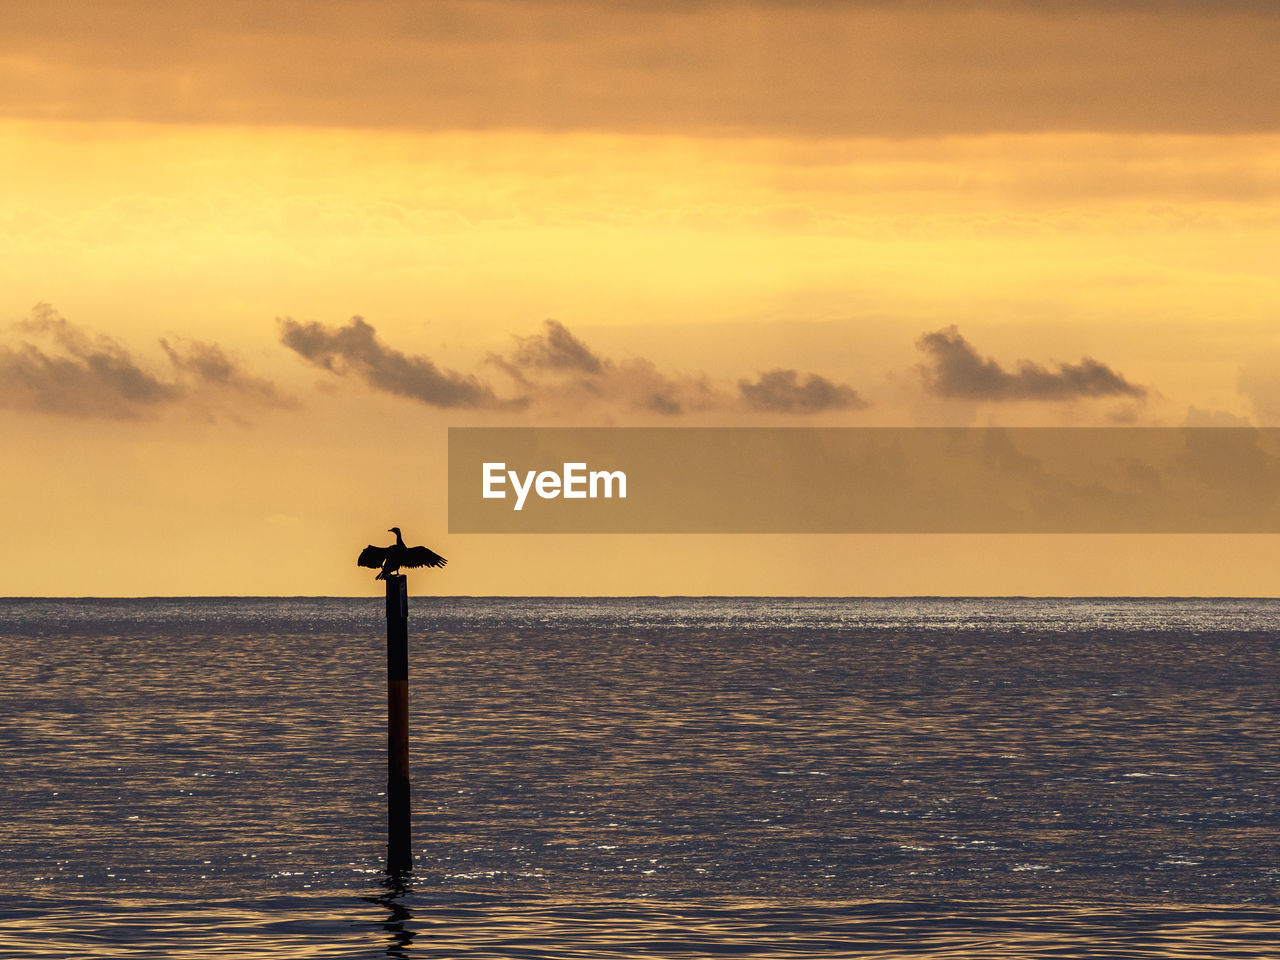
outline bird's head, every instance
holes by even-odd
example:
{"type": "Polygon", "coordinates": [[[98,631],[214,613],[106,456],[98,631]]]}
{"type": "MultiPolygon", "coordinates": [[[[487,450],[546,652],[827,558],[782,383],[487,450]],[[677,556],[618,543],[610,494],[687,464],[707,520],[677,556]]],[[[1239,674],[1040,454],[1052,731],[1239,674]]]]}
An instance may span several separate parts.
{"type": "Polygon", "coordinates": [[[393,532],[397,534],[397,535],[401,535],[401,531],[399,527],[388,528],[388,532],[393,532]]]}

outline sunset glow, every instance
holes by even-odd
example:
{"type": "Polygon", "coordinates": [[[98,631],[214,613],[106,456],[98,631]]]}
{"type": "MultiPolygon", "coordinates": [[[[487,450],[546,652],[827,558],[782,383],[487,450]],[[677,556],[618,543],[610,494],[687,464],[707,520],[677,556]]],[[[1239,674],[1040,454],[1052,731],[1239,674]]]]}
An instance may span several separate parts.
{"type": "Polygon", "coordinates": [[[1266,3],[635,3],[537,2],[86,3],[8,6],[0,54],[0,378],[2,593],[16,595],[360,594],[371,588],[353,553],[394,523],[450,558],[448,569],[412,579],[412,590],[460,594],[1274,594],[1279,565],[1268,537],[674,536],[448,536],[444,436],[449,425],[577,426],[1280,425],[1280,113],[1280,12],[1266,3]],[[1039,395],[939,389],[944,350],[969,351],[1012,375],[1026,362],[1052,373],[1091,359],[1118,388],[1039,395]],[[433,380],[392,384],[381,360],[433,380]],[[579,368],[556,367],[551,350],[577,351],[579,368]]]}

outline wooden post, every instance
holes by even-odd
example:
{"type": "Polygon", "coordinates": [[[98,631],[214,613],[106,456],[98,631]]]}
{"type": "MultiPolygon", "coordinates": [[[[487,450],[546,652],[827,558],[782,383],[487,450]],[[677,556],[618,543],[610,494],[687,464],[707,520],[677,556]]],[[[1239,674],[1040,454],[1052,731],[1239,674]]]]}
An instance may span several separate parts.
{"type": "Polygon", "coordinates": [[[388,874],[407,873],[412,867],[409,756],[408,743],[408,695],[407,588],[405,575],[390,575],[386,581],[388,713],[388,874]]]}

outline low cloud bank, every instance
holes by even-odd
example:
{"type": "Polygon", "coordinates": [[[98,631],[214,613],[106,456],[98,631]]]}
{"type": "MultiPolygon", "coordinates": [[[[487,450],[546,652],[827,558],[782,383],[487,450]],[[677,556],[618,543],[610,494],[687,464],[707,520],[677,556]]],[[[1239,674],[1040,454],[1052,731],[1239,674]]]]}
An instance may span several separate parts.
{"type": "Polygon", "coordinates": [[[951,327],[924,334],[917,342],[917,347],[930,356],[930,363],[918,368],[926,390],[940,397],[980,401],[1038,401],[1059,402],[1087,398],[1111,397],[1146,398],[1147,388],[1129,382],[1124,376],[1107,365],[1087,356],[1078,363],[1056,364],[1053,370],[1028,360],[1020,360],[1016,372],[1007,371],[993,358],[983,358],[955,327],[951,327]]]}
{"type": "Polygon", "coordinates": [[[429,356],[407,354],[384,343],[373,326],[358,315],[341,327],[284,318],[280,320],[281,343],[304,360],[339,377],[354,377],[373,389],[443,409],[523,409],[532,407],[595,412],[630,411],[673,417],[693,412],[742,409],[792,414],[808,414],[836,410],[857,410],[869,405],[851,388],[818,375],[780,369],[761,374],[757,381],[740,380],[736,392],[716,384],[705,374],[661,370],[653,361],[640,357],[616,359],[598,353],[557,320],[546,320],[539,332],[517,337],[511,350],[489,354],[484,365],[509,379],[510,389],[502,391],[477,375],[440,368],[429,356]]]}
{"type": "Polygon", "coordinates": [[[92,335],[69,321],[46,303],[35,308],[30,319],[14,325],[16,343],[0,344],[0,407],[86,419],[135,419],[180,406],[198,408],[207,415],[211,408],[248,405],[285,407],[290,404],[271,381],[250,375],[219,346],[198,340],[158,341],[168,367],[149,364],[122,343],[106,335],[92,335]]]}
{"type": "Polygon", "coordinates": [[[776,369],[763,373],[754,384],[746,380],[739,381],[739,391],[749,407],[754,410],[781,413],[816,413],[831,410],[862,410],[870,405],[850,386],[834,383],[821,375],[811,374],[802,381],[800,373],[793,369],[776,369]]]}
{"type": "Polygon", "coordinates": [[[519,399],[501,400],[492,388],[473,375],[442,369],[427,357],[409,355],[385,345],[378,337],[375,328],[361,317],[355,316],[344,327],[330,328],[316,322],[300,322],[287,317],[280,320],[281,343],[309,363],[340,376],[354,375],[373,389],[414,400],[429,406],[450,409],[495,408],[522,404],[519,399]]]}
{"type": "Polygon", "coordinates": [[[488,363],[508,374],[529,402],[564,407],[615,408],[671,416],[729,406],[731,398],[704,374],[669,373],[661,370],[651,360],[636,357],[617,360],[599,355],[556,320],[545,320],[542,331],[529,336],[515,336],[516,347],[507,354],[492,354],[488,363]]]}

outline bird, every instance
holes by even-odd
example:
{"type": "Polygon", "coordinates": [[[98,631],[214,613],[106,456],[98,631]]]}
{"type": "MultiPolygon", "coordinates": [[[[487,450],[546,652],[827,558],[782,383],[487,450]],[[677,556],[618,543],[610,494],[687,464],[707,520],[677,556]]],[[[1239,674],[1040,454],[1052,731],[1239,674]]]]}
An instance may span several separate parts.
{"type": "Polygon", "coordinates": [[[357,560],[357,566],[381,569],[375,580],[386,580],[388,576],[396,573],[402,566],[410,568],[429,567],[443,567],[448,563],[446,559],[424,546],[407,547],[403,541],[400,528],[395,527],[388,530],[396,535],[396,542],[388,547],[369,545],[361,552],[357,560]]]}

